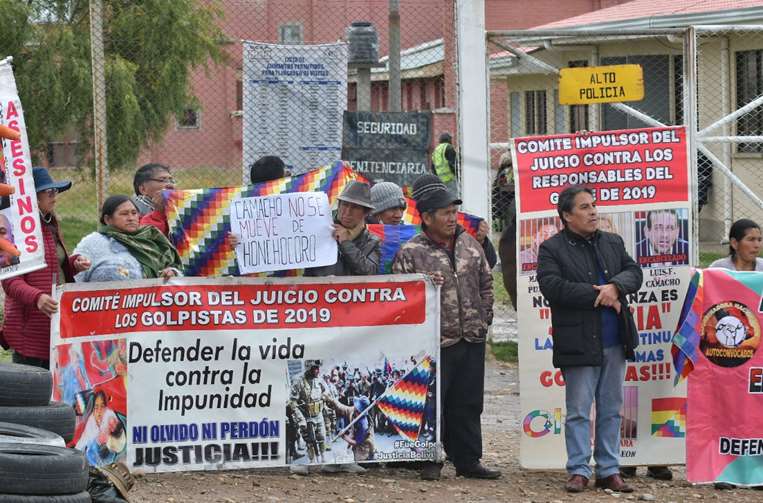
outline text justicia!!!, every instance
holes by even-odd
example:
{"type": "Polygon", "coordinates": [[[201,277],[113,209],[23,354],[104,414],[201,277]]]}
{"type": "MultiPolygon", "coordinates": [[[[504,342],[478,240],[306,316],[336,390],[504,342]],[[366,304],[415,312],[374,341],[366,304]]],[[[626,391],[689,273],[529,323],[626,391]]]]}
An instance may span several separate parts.
{"type": "Polygon", "coordinates": [[[214,443],[203,445],[188,445],[153,447],[135,447],[133,466],[147,466],[186,464],[217,464],[229,462],[233,463],[270,460],[279,460],[279,442],[275,441],[262,442],[214,443]]]}

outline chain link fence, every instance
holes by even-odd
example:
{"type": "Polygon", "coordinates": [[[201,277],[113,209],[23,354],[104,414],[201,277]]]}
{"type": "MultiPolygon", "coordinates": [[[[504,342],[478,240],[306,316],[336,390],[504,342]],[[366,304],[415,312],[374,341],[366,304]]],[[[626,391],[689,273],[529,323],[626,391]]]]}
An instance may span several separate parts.
{"type": "Polygon", "coordinates": [[[696,180],[694,186],[699,238],[709,251],[723,253],[719,244],[727,239],[730,224],[739,217],[763,221],[763,208],[759,195],[763,193],[763,130],[763,28],[751,27],[697,28],[696,51],[686,43],[691,40],[688,29],[658,30],[610,34],[562,31],[539,34],[530,32],[488,33],[488,49],[491,104],[491,160],[494,176],[492,199],[494,229],[501,231],[513,215],[506,209],[511,201],[507,188],[505,172],[500,171],[501,155],[507,151],[509,138],[528,135],[570,133],[582,130],[608,130],[665,125],[691,124],[684,109],[685,87],[696,88],[698,134],[697,139],[696,180]],[[558,68],[614,64],[640,64],[643,70],[645,92],[643,101],[594,105],[559,105],[558,68]],[[696,63],[687,77],[685,60],[696,63]]]}
{"type": "Polygon", "coordinates": [[[506,176],[500,169],[501,154],[508,151],[508,138],[531,135],[547,135],[591,131],[626,129],[651,126],[649,119],[666,125],[683,124],[683,38],[676,34],[656,33],[652,35],[642,33],[628,36],[585,34],[571,34],[562,31],[545,33],[542,37],[529,32],[513,35],[489,35],[488,44],[491,97],[491,159],[494,170],[493,213],[496,230],[502,230],[512,214],[505,208],[512,201],[506,191],[506,176]],[[636,114],[615,104],[559,105],[558,70],[562,68],[621,64],[638,64],[643,68],[644,97],[641,101],[626,103],[636,114]]]}
{"type": "MultiPolygon", "coordinates": [[[[105,0],[0,2],[0,15],[11,15],[29,32],[9,33],[5,53],[16,56],[16,72],[38,163],[50,167],[55,178],[74,180],[73,189],[60,197],[58,210],[70,248],[85,234],[97,229],[98,201],[111,194],[134,194],[133,177],[137,168],[149,162],[169,166],[175,187],[188,189],[240,185],[249,179],[249,164],[261,154],[283,156],[292,172],[301,173],[341,157],[341,117],[343,110],[393,111],[395,97],[399,95],[400,111],[428,111],[432,113],[430,154],[440,131],[456,132],[456,92],[454,2],[446,0],[176,0],[170,2],[105,0]],[[275,91],[271,100],[253,91],[257,85],[244,58],[244,41],[283,45],[283,65],[271,78],[312,80],[305,100],[275,91]],[[350,25],[359,22],[375,34],[378,44],[371,64],[346,66],[340,56],[317,52],[314,64],[324,68],[305,66],[305,45],[346,43],[350,25]],[[399,62],[389,60],[390,35],[401,54],[399,62]],[[106,142],[98,142],[99,113],[105,117],[106,142]],[[336,91],[327,100],[318,88],[330,80],[336,91]],[[390,80],[400,68],[400,90],[390,89],[390,80]],[[339,111],[328,121],[315,121],[329,110],[339,111]],[[338,130],[339,145],[324,140],[338,130]],[[390,21],[399,27],[399,35],[390,34],[390,21]],[[363,85],[363,68],[367,70],[369,86],[363,85]],[[305,70],[305,74],[287,73],[297,69],[305,70]],[[99,71],[106,77],[99,86],[99,71]]],[[[155,184],[170,181],[163,174],[155,184]]]]}
{"type": "Polygon", "coordinates": [[[748,218],[758,222],[763,221],[763,134],[763,27],[746,27],[712,28],[699,28],[697,35],[698,138],[700,145],[698,154],[699,172],[699,202],[705,205],[700,212],[700,236],[707,241],[727,241],[731,224],[737,219],[748,218]],[[706,183],[708,190],[703,192],[703,166],[708,166],[710,174],[706,183]]]}

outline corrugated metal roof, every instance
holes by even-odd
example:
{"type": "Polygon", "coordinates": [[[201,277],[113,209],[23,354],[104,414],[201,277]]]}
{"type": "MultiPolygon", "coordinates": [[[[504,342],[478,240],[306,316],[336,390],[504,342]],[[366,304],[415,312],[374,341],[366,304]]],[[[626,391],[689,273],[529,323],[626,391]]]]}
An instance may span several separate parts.
{"type": "MultiPolygon", "coordinates": [[[[411,70],[444,61],[444,43],[442,37],[401,51],[401,57],[400,61],[401,71],[411,70]]],[[[387,73],[389,64],[387,56],[380,58],[379,62],[385,64],[385,67],[372,68],[372,73],[387,73]]]]}
{"type": "Polygon", "coordinates": [[[708,15],[715,14],[711,23],[724,24],[723,18],[727,17],[734,20],[744,17],[744,10],[749,9],[751,13],[763,10],[763,0],[633,0],[629,2],[556,21],[532,28],[533,29],[576,28],[606,25],[620,25],[622,21],[632,24],[640,20],[639,27],[655,27],[678,26],[694,24],[707,24],[708,15]]]}

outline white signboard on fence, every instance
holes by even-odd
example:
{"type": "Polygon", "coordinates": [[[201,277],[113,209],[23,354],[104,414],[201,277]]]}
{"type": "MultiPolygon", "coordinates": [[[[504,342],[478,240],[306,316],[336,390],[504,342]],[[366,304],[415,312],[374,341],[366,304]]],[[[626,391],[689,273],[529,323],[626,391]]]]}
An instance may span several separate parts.
{"type": "Polygon", "coordinates": [[[12,186],[15,190],[13,194],[0,197],[0,239],[4,240],[0,249],[0,279],[16,276],[45,267],[45,252],[33,178],[31,157],[23,112],[10,62],[8,59],[0,61],[0,124],[19,133],[21,138],[17,140],[2,139],[2,152],[0,156],[0,183],[12,186]],[[11,252],[14,246],[20,255],[11,252]]]}
{"type": "Polygon", "coordinates": [[[236,257],[241,274],[316,267],[334,264],[337,259],[337,244],[332,235],[332,222],[331,211],[327,195],[323,192],[297,192],[257,197],[238,198],[233,200],[230,209],[231,231],[239,237],[239,243],[236,249],[236,257]]]}
{"type": "Polygon", "coordinates": [[[243,45],[243,178],[245,183],[249,183],[249,166],[261,156],[276,155],[282,158],[293,174],[300,174],[316,167],[332,163],[341,157],[343,113],[347,103],[347,45],[343,43],[316,45],[277,45],[245,41],[243,45]]]}
{"type": "Polygon", "coordinates": [[[438,412],[439,302],[433,283],[421,275],[390,275],[382,276],[330,278],[181,278],[163,282],[157,280],[66,285],[57,294],[60,310],[52,319],[51,356],[55,399],[71,404],[79,415],[73,441],[95,467],[124,459],[131,469],[152,472],[268,467],[292,464],[347,463],[355,461],[432,460],[438,456],[438,412]]]}

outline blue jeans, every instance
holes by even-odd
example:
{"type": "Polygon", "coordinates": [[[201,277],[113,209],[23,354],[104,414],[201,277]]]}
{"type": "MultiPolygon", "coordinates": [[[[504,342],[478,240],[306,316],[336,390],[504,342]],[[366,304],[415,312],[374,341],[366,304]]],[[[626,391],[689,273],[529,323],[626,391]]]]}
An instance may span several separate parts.
{"type": "Polygon", "coordinates": [[[570,475],[582,475],[590,480],[592,471],[589,465],[591,456],[590,423],[591,408],[595,399],[596,406],[594,455],[597,478],[605,478],[619,472],[621,408],[623,401],[623,383],[626,364],[622,347],[618,345],[604,349],[602,366],[598,367],[568,367],[562,369],[566,385],[566,406],[565,437],[568,460],[566,468],[570,475]]]}

